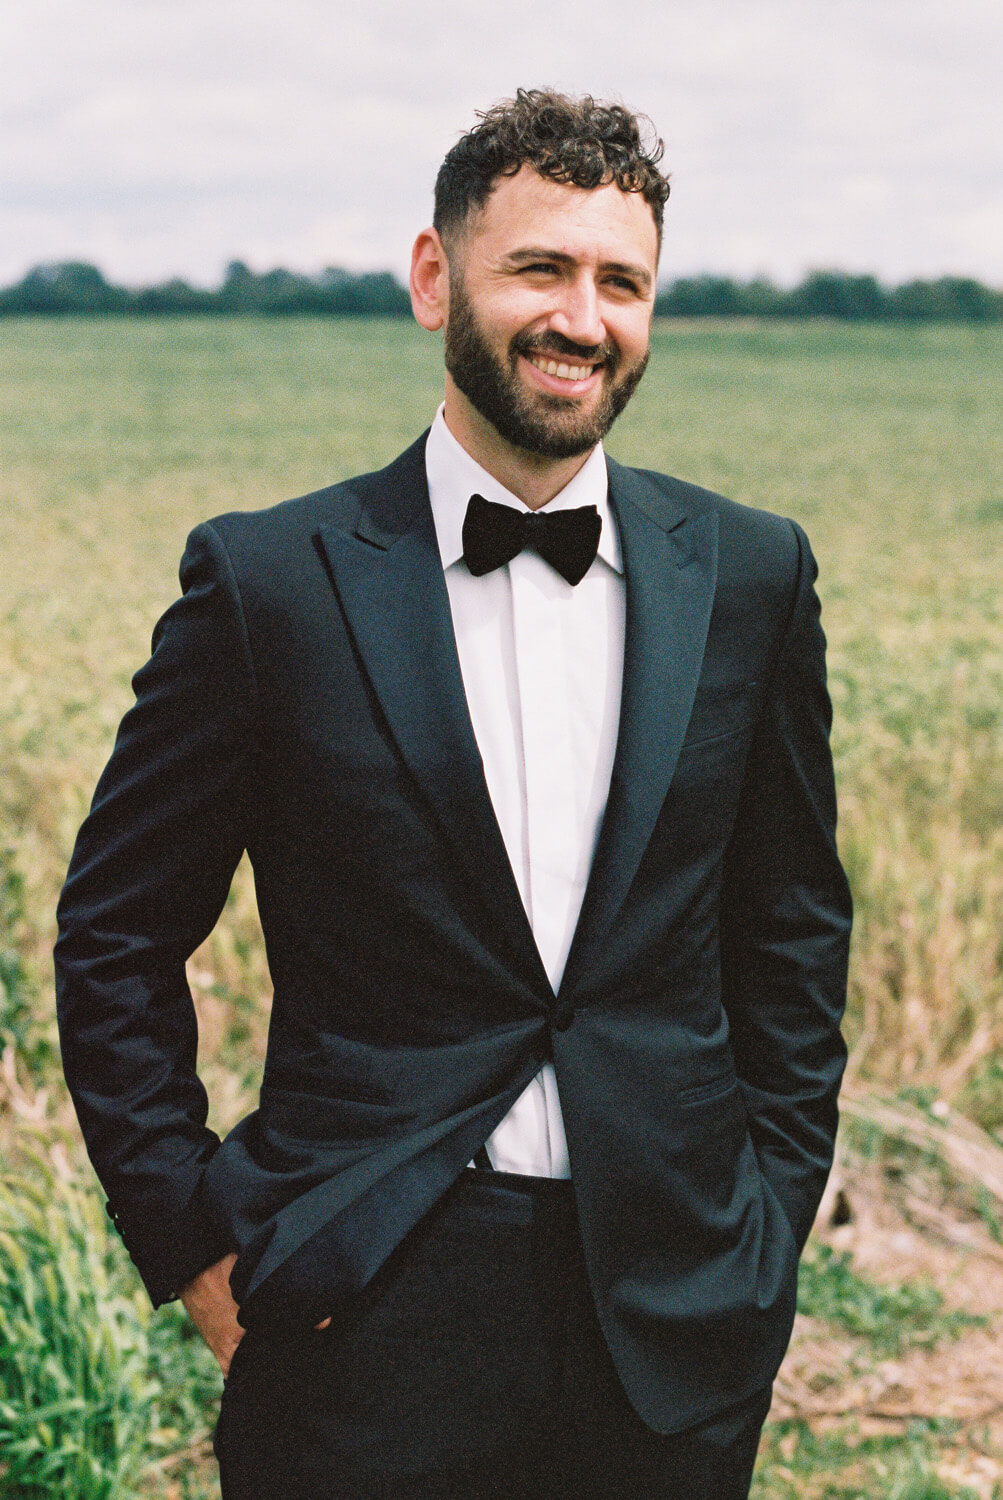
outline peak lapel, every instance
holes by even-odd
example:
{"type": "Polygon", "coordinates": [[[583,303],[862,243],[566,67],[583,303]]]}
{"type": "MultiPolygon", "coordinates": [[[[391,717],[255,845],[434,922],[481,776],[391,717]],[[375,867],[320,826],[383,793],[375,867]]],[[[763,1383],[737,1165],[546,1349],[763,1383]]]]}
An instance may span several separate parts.
{"type": "Polygon", "coordinates": [[[516,973],[544,1000],[550,991],[492,807],[464,693],[447,592],[427,491],[423,443],[417,444],[385,472],[348,487],[358,492],[362,505],[355,527],[322,526],[318,535],[349,629],[398,749],[481,896],[489,920],[493,951],[504,953],[516,973]]]}
{"type": "Polygon", "coordinates": [[[649,841],[673,776],[692,708],[703,659],[715,589],[717,557],[717,516],[712,510],[691,513],[682,502],[639,473],[609,461],[610,495],[620,532],[626,578],[626,624],[620,725],[608,800],[576,932],[562,984],[564,992],[586,983],[625,900],[649,841]]]}

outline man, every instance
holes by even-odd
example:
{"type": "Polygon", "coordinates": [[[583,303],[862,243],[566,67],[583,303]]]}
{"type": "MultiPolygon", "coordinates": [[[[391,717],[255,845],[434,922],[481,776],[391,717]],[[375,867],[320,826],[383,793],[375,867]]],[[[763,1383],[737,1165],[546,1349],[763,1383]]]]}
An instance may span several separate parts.
{"type": "Polygon", "coordinates": [[[183,596],[165,615],[77,847],[61,905],[59,999],[66,1073],[115,1221],[156,1303],[180,1294],[228,1376],[216,1439],[225,1496],[743,1496],[793,1314],[797,1262],[829,1170],[844,1052],[839,1034],[851,907],[836,852],[824,656],[808,541],[795,525],[680,482],[607,461],[600,442],[645,370],[667,182],[627,111],[537,90],[491,109],[448,155],[437,180],[435,222],[415,243],[410,287],[417,321],[445,334],[446,398],[430,432],[386,469],[258,514],[230,514],[193,532],[181,568],[183,596]],[[243,849],[252,863],[275,995],[260,1107],[221,1143],[208,1131],[184,961],[215,924],[243,849]]]}

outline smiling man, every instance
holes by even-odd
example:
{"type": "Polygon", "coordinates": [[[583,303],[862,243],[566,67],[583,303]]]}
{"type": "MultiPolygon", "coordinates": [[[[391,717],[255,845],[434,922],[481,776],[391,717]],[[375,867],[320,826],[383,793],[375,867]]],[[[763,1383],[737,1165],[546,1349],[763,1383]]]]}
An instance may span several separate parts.
{"type": "Polygon", "coordinates": [[[193,531],[181,567],[182,596],[164,617],[75,852],[60,908],[59,1008],[65,1070],[112,1214],[155,1302],[180,1295],[227,1376],[216,1440],[224,1497],[575,1497],[737,1500],[747,1495],[759,1433],[793,1320],[797,1263],[829,1169],[835,1128],[850,905],[837,851],[823,644],[810,547],[797,526],[680,481],[607,460],[601,441],[645,373],[667,182],[636,118],[615,104],[523,91],[487,112],[449,153],[437,178],[435,220],[415,243],[410,287],[417,321],[445,336],[445,399],[428,432],[389,467],[261,513],[225,515],[193,531]],[[215,924],[243,850],[250,853],[275,994],[260,1106],[221,1143],[208,1129],[184,962],[215,924]]]}
{"type": "MultiPolygon", "coordinates": [[[[494,183],[489,199],[472,215],[468,204],[462,218],[443,192],[435,227],[418,236],[413,255],[412,286],[415,314],[426,328],[445,327],[446,425],[469,453],[539,475],[526,497],[518,471],[512,470],[512,491],[534,509],[552,499],[572,477],[626,405],[647,367],[659,239],[652,206],[640,192],[626,193],[613,181],[591,189],[543,177],[525,163],[494,183]]],[[[658,213],[667,184],[657,176],[658,213]]]]}

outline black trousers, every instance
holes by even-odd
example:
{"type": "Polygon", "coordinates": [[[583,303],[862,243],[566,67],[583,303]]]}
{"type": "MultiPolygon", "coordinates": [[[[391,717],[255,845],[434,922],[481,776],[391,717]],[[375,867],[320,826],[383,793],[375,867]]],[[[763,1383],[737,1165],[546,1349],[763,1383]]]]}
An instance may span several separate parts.
{"type": "Polygon", "coordinates": [[[745,1500],[770,1389],[706,1424],[668,1438],[657,1436],[639,1419],[622,1391],[598,1324],[584,1266],[569,1183],[469,1170],[400,1247],[346,1318],[326,1330],[249,1331],[237,1350],[225,1388],[215,1440],[224,1500],[405,1500],[452,1496],[459,1500],[559,1500],[745,1500]]]}

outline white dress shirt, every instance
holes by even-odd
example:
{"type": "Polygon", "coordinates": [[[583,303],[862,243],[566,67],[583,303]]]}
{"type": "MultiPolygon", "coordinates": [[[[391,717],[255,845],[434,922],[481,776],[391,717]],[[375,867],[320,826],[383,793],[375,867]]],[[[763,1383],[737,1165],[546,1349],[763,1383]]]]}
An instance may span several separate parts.
{"type": "MultiPolygon", "coordinates": [[[[626,598],[619,540],[608,502],[608,481],[604,452],[598,445],[570,483],[547,504],[550,511],[595,504],[603,521],[598,556],[581,582],[573,587],[528,548],[505,566],[475,579],[462,559],[462,524],[471,494],[525,511],[529,508],[483,469],[450,433],[440,407],[427,441],[426,466],[432,511],[447,588],[466,698],[492,804],[542,961],[555,993],[559,986],[577,922],[608,793],[619,721],[626,598]]],[[[548,1063],[520,1096],[487,1142],[489,1159],[498,1170],[553,1177],[569,1177],[568,1150],[553,1066],[548,1063]]]]}

